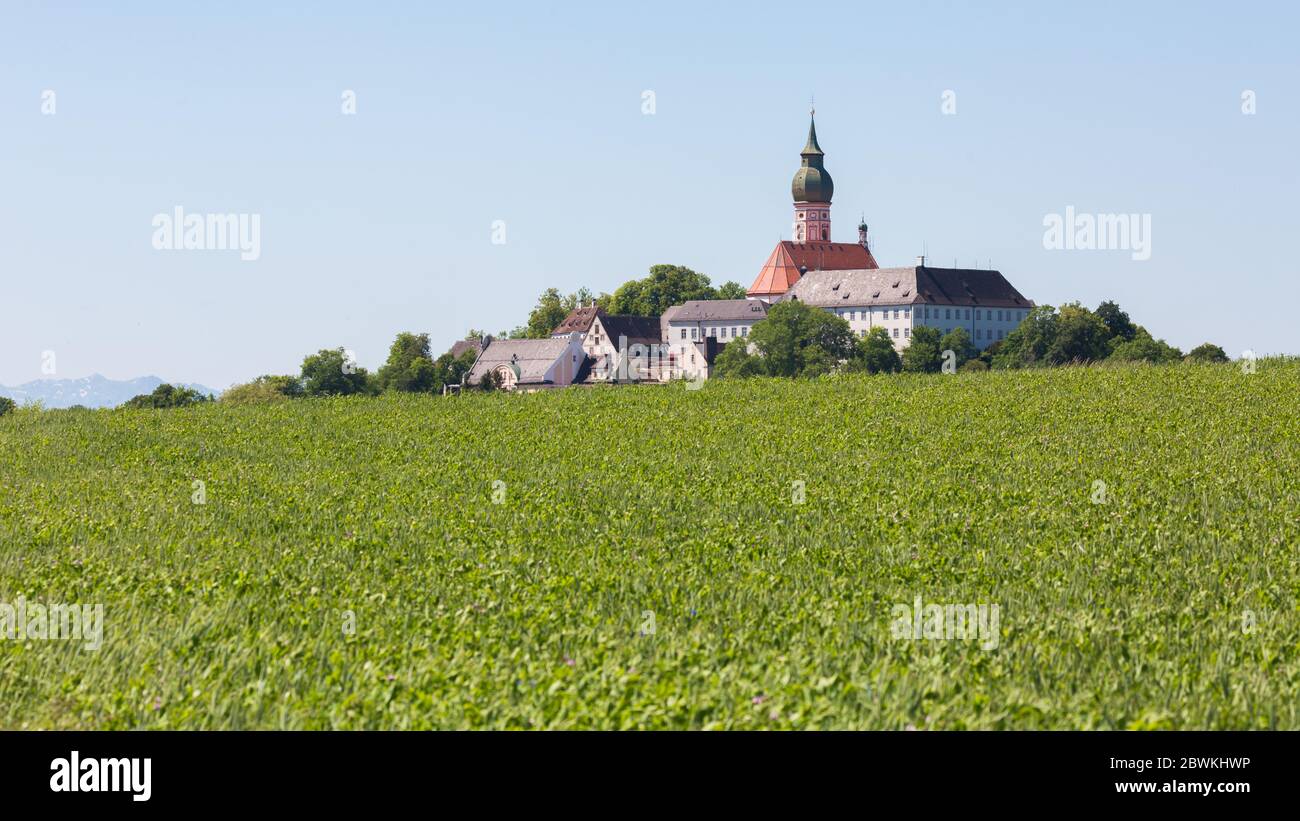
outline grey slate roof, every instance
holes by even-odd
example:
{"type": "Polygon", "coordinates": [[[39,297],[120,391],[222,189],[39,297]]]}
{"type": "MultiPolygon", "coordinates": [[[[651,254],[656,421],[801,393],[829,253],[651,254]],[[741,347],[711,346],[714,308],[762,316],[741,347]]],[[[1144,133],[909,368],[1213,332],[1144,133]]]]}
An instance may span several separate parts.
{"type": "Polygon", "coordinates": [[[918,266],[912,267],[827,271],[809,271],[794,284],[784,298],[800,300],[817,307],[915,304],[919,303],[949,305],[1033,308],[1034,303],[1021,295],[998,271],[977,269],[946,269],[918,266]]]}
{"type": "Polygon", "coordinates": [[[628,344],[659,344],[661,330],[659,318],[628,315],[600,315],[600,321],[611,343],[617,346],[620,336],[626,336],[628,344]]]}
{"type": "Polygon", "coordinates": [[[562,356],[566,354],[570,343],[570,337],[555,337],[542,339],[493,340],[479,357],[472,369],[468,380],[470,384],[477,384],[483,375],[499,365],[514,362],[520,370],[517,382],[522,384],[543,382],[547,370],[562,356]]]}
{"type": "Polygon", "coordinates": [[[668,309],[663,316],[663,322],[738,321],[758,321],[766,316],[767,304],[757,300],[738,299],[734,300],[694,300],[668,309]]]}
{"type": "MultiPolygon", "coordinates": [[[[476,354],[481,353],[484,347],[482,340],[477,339],[469,339],[459,340],[454,343],[449,352],[454,359],[459,359],[465,352],[473,350],[476,354]]],[[[489,343],[492,338],[488,336],[489,343]]]]}

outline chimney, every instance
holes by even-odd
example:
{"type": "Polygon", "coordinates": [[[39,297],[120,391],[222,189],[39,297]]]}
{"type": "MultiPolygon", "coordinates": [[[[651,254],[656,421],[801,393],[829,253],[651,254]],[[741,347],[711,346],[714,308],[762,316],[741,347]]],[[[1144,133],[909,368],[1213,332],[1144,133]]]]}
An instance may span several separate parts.
{"type": "Polygon", "coordinates": [[[918,255],[916,258],[916,267],[924,267],[926,263],[926,257],[923,255],[918,255]]]}

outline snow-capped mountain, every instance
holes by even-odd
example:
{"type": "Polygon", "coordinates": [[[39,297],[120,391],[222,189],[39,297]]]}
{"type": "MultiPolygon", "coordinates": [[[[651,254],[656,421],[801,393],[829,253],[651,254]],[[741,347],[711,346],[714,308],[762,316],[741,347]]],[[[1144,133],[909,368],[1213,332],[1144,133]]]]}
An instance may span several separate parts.
{"type": "MultiPolygon", "coordinates": [[[[46,379],[36,380],[13,387],[0,386],[0,396],[10,397],[19,405],[39,401],[46,408],[65,408],[80,405],[90,408],[115,407],[138,395],[150,393],[165,380],[153,375],[129,380],[111,380],[97,373],[88,377],[73,379],[46,379]]],[[[196,390],[205,395],[218,395],[220,392],[199,384],[173,382],[172,384],[196,390]]]]}

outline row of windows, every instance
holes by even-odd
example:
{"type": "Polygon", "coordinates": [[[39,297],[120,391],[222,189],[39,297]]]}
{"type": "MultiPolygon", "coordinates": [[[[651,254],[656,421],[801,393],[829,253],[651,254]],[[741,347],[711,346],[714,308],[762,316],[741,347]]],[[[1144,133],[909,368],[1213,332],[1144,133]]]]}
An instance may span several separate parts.
{"type": "MultiPolygon", "coordinates": [[[[737,327],[729,327],[716,328],[712,327],[705,329],[708,337],[726,338],[747,337],[749,329],[747,325],[737,327]]],[[[691,327],[689,330],[689,338],[693,340],[701,339],[699,327],[691,327]]],[[[680,328],[680,337],[683,341],[688,338],[688,328],[680,328]]]]}
{"type": "MultiPolygon", "coordinates": [[[[867,321],[872,313],[870,309],[864,310],[841,309],[827,308],[830,312],[850,321],[867,321]]],[[[876,312],[876,317],[883,320],[906,318],[910,318],[910,308],[886,309],[876,312]]]]}
{"type": "MultiPolygon", "coordinates": [[[[976,340],[985,339],[991,341],[994,339],[994,329],[976,329],[975,336],[976,340]]],[[[905,327],[901,329],[902,331],[902,338],[910,338],[910,328],[905,327]]],[[[996,339],[1000,340],[1004,339],[1005,334],[1004,330],[1000,329],[996,331],[996,339]]],[[[900,337],[899,328],[896,327],[892,329],[892,337],[896,339],[900,337]]],[[[864,338],[869,334],[867,330],[863,329],[858,332],[859,336],[864,338]]],[[[945,333],[953,329],[949,328],[943,329],[945,333]]]]}
{"type": "MultiPolygon", "coordinates": [[[[932,318],[932,310],[934,319],[953,319],[954,311],[958,320],[962,319],[963,309],[943,308],[943,309],[927,307],[924,308],[923,318],[928,319],[932,318]]],[[[1026,312],[998,309],[996,313],[996,321],[1014,321],[1018,322],[1024,319],[1026,312]]],[[[986,309],[982,310],[977,308],[974,312],[974,319],[994,321],[996,312],[992,309],[986,309]]],[[[971,309],[967,308],[964,312],[964,319],[971,320],[971,309]]]]}
{"type": "MultiPolygon", "coordinates": [[[[945,319],[970,320],[972,316],[972,308],[932,308],[927,306],[922,309],[922,319],[945,319]]],[[[1024,319],[1026,311],[983,309],[976,308],[974,312],[974,320],[1002,321],[1013,321],[1018,322],[1024,319]]],[[[867,321],[872,313],[870,309],[862,310],[828,308],[827,310],[851,321],[867,321]]],[[[910,308],[876,310],[876,317],[884,320],[906,318],[910,318],[910,308]]]]}

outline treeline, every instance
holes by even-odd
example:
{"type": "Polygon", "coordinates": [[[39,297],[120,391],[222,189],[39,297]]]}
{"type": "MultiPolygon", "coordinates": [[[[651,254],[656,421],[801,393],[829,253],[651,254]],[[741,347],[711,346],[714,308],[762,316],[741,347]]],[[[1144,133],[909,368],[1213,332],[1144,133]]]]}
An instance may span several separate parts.
{"type": "Polygon", "coordinates": [[[1115,302],[1106,301],[1094,312],[1079,304],[1034,307],[1023,322],[1004,339],[978,350],[965,328],[955,328],[945,334],[930,326],[912,327],[909,345],[899,355],[884,327],[873,328],[865,337],[854,337],[847,321],[828,311],[798,302],[781,302],[771,307],[766,318],[753,325],[747,344],[728,343],[715,361],[713,375],[724,379],[755,376],[798,376],[813,377],[834,371],[851,373],[938,372],[946,366],[965,371],[1043,367],[1104,362],[1228,362],[1224,349],[1207,342],[1185,354],[1131,321],[1115,302]]]}
{"type": "Polygon", "coordinates": [[[743,286],[732,280],[714,288],[707,276],[684,266],[660,264],[650,267],[647,277],[627,281],[612,294],[605,293],[595,294],[585,287],[565,296],[557,288],[548,288],[540,296],[525,325],[498,334],[498,338],[546,338],[575,308],[595,303],[607,313],[617,315],[660,316],[670,307],[692,300],[745,299],[748,293],[743,286]]]}
{"type": "MultiPolygon", "coordinates": [[[[298,375],[264,375],[246,383],[233,386],[219,396],[222,403],[240,404],[280,402],[303,397],[376,395],[386,391],[439,394],[447,386],[461,386],[478,354],[472,347],[456,358],[449,352],[433,358],[428,334],[398,333],[384,365],[373,373],[349,359],[344,347],[324,349],[305,357],[298,375]]],[[[714,288],[708,277],[682,265],[652,265],[646,277],[627,281],[612,294],[595,294],[585,287],[565,296],[556,288],[545,289],[524,325],[496,334],[497,338],[546,338],[577,306],[595,303],[608,313],[659,316],[666,308],[691,300],[746,298],[745,288],[733,281],[714,288]]],[[[212,400],[185,388],[164,384],[152,393],[135,397],[123,406],[142,408],[182,407],[212,400]]],[[[497,386],[489,374],[474,387],[490,390],[497,386]]],[[[464,339],[481,340],[487,332],[471,328],[464,339]]]]}

